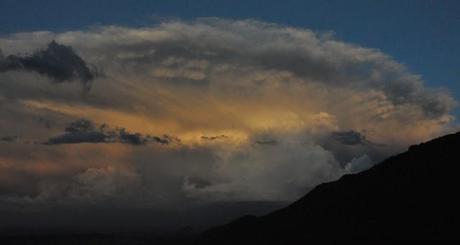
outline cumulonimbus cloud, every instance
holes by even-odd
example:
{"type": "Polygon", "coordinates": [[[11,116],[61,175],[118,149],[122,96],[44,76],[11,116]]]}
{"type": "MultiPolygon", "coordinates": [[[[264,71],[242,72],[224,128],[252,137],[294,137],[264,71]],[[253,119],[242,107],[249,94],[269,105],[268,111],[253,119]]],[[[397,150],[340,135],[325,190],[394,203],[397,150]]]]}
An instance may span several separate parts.
{"type": "MultiPolygon", "coordinates": [[[[250,20],[230,20],[208,18],[194,21],[173,21],[143,28],[108,26],[60,33],[46,32],[19,33],[0,37],[0,46],[6,57],[2,61],[34,60],[55,49],[50,49],[28,56],[16,55],[42,48],[53,40],[78,52],[81,59],[104,69],[104,74],[87,94],[75,93],[72,83],[61,83],[57,86],[48,86],[48,81],[30,75],[26,68],[0,73],[0,136],[12,135],[11,127],[19,139],[33,136],[56,146],[42,144],[33,151],[19,142],[0,142],[5,145],[3,162],[9,179],[29,175],[51,176],[47,182],[60,183],[65,179],[85,179],[85,185],[79,191],[90,189],[92,197],[99,190],[109,198],[120,194],[119,200],[154,203],[181,203],[189,201],[246,200],[291,201],[319,183],[336,178],[343,173],[365,169],[385,157],[403,149],[409,144],[438,135],[448,130],[453,119],[451,111],[456,102],[446,90],[426,87],[420,75],[413,73],[390,56],[378,50],[340,41],[330,35],[309,30],[250,20]],[[118,172],[129,171],[129,192],[105,188],[122,176],[122,182],[127,179],[118,172]],[[108,132],[94,126],[105,122],[126,127],[125,131],[117,131],[115,139],[108,132]],[[181,144],[149,144],[145,147],[129,147],[145,142],[147,135],[174,135],[179,138],[161,136],[148,138],[149,142],[163,143],[181,139],[181,144]],[[49,116],[58,127],[31,126],[37,118],[49,116]],[[33,168],[31,161],[23,158],[25,149],[41,164],[40,168],[33,168]],[[77,118],[87,118],[94,122],[93,126],[81,121],[70,126],[66,123],[77,118]],[[94,159],[73,154],[77,148],[94,159]],[[124,144],[68,144],[101,142],[107,143],[114,141],[124,144]],[[111,180],[96,184],[98,176],[111,180]],[[57,164],[64,158],[68,165],[57,164]]],[[[65,69],[65,76],[58,80],[94,78],[84,69],[80,72],[65,69]]],[[[8,181],[22,187],[28,183],[8,181]]],[[[14,188],[8,186],[9,196],[14,188]]]]}

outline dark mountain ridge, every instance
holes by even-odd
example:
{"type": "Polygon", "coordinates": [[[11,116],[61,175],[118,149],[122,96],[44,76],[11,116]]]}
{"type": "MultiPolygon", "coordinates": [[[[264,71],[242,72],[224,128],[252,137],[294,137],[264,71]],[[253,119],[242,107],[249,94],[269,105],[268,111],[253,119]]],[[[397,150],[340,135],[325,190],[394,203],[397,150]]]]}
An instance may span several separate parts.
{"type": "Polygon", "coordinates": [[[319,185],[299,200],[287,207],[261,217],[246,216],[226,225],[214,228],[206,232],[196,240],[196,244],[342,244],[387,244],[421,242],[437,242],[458,237],[455,232],[459,219],[459,186],[458,176],[460,167],[460,132],[441,137],[422,144],[411,146],[408,151],[389,158],[368,170],[357,174],[345,175],[336,181],[319,185]]]}

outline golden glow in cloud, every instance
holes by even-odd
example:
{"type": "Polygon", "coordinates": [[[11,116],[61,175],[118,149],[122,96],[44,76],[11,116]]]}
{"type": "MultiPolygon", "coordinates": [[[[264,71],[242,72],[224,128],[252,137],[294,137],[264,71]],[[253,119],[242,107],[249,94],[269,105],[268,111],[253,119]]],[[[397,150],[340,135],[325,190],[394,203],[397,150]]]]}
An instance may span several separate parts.
{"type": "MultiPolygon", "coordinates": [[[[22,186],[30,201],[48,196],[71,200],[90,196],[92,201],[99,191],[104,198],[118,197],[162,206],[182,201],[249,200],[292,200],[316,184],[339,177],[350,165],[365,161],[366,167],[412,144],[446,132],[453,119],[451,112],[455,102],[448,92],[425,87],[419,76],[408,71],[406,67],[380,51],[342,42],[333,38],[307,30],[248,20],[234,21],[211,18],[188,22],[174,21],[147,28],[99,27],[94,29],[59,33],[45,32],[23,33],[0,37],[0,47],[6,55],[42,49],[52,40],[69,46],[100,74],[93,82],[89,91],[82,91],[80,84],[69,81],[56,83],[48,77],[26,70],[0,72],[0,132],[2,137],[18,131],[18,140],[0,143],[5,147],[0,158],[0,183],[22,186]],[[95,129],[89,132],[65,133],[67,125],[79,118],[86,118],[98,126],[122,127],[131,133],[122,137],[140,137],[134,133],[159,137],[166,135],[180,138],[180,144],[161,144],[161,138],[154,144],[122,144],[118,141],[97,140],[83,141],[85,137],[108,137],[95,129]],[[48,187],[40,190],[15,181],[28,175],[45,176],[35,181],[48,187]],[[60,135],[71,137],[73,141],[50,145],[42,145],[48,138],[60,135]],[[35,152],[26,159],[21,157],[27,151],[35,152]],[[54,188],[68,185],[67,189],[54,188]]],[[[14,192],[14,187],[8,187],[8,196],[25,196],[14,192]]]]}

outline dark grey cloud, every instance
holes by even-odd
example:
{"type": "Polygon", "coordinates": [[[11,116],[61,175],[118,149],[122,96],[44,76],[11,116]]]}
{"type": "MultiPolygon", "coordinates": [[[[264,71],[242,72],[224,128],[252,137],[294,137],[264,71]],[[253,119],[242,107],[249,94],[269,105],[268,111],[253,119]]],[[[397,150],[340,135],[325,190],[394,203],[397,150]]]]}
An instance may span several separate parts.
{"type": "Polygon", "coordinates": [[[17,137],[18,136],[4,136],[0,138],[1,141],[8,142],[12,142],[16,141],[17,137]]]}
{"type": "Polygon", "coordinates": [[[69,126],[65,128],[65,133],[61,135],[50,138],[46,143],[50,145],[61,144],[66,144],[87,143],[103,143],[108,142],[109,136],[104,133],[99,131],[94,131],[96,130],[94,124],[90,121],[86,119],[79,119],[69,124],[69,126]]]}
{"type": "Polygon", "coordinates": [[[211,140],[211,141],[215,140],[228,138],[228,136],[224,135],[219,135],[215,136],[201,136],[201,139],[204,140],[211,140]]]}
{"type": "Polygon", "coordinates": [[[383,160],[390,155],[403,150],[401,146],[397,144],[387,144],[375,143],[367,138],[366,132],[360,132],[353,130],[345,130],[343,131],[339,131],[331,132],[325,135],[321,135],[320,137],[316,138],[316,142],[325,149],[333,154],[335,159],[339,162],[340,166],[346,169],[353,165],[357,164],[366,163],[362,166],[373,165],[383,160]]]}
{"type": "Polygon", "coordinates": [[[356,131],[350,130],[351,131],[347,131],[333,132],[331,136],[333,139],[343,144],[348,145],[363,145],[370,144],[370,142],[366,139],[365,135],[362,134],[356,131]]]}
{"type": "Polygon", "coordinates": [[[95,69],[90,68],[86,62],[79,56],[75,53],[72,47],[63,45],[53,41],[49,43],[47,48],[43,50],[39,50],[28,56],[10,55],[4,58],[0,53],[0,72],[4,72],[18,70],[23,70],[36,72],[42,75],[46,75],[58,83],[68,81],[79,80],[85,89],[89,89],[93,80],[97,75],[95,69]]]}
{"type": "Polygon", "coordinates": [[[159,136],[144,135],[137,132],[132,133],[124,128],[118,128],[112,129],[105,123],[97,127],[93,122],[87,119],[79,119],[72,122],[65,128],[65,133],[51,138],[44,144],[50,145],[65,144],[88,143],[120,143],[134,145],[144,145],[150,143],[168,144],[173,143],[180,144],[181,140],[176,137],[167,135],[159,136]]]}
{"type": "Polygon", "coordinates": [[[95,130],[95,126],[94,125],[90,120],[84,119],[79,119],[71,123],[70,124],[69,126],[65,128],[65,131],[69,133],[86,132],[90,132],[95,130]]]}
{"type": "Polygon", "coordinates": [[[351,146],[356,145],[378,146],[382,147],[386,144],[376,143],[368,140],[364,134],[353,130],[348,130],[350,131],[342,131],[332,132],[331,135],[332,140],[334,140],[342,144],[351,146]]]}
{"type": "Polygon", "coordinates": [[[181,144],[181,139],[180,139],[177,137],[171,136],[166,134],[161,137],[157,136],[152,136],[148,135],[147,137],[148,141],[151,141],[162,144],[168,144],[172,143],[181,144]]]}
{"type": "Polygon", "coordinates": [[[118,131],[118,138],[121,143],[125,143],[135,145],[143,145],[147,143],[148,141],[149,140],[141,135],[143,134],[137,133],[131,133],[127,131],[125,131],[127,130],[123,128],[118,131]]]}
{"type": "Polygon", "coordinates": [[[74,133],[65,133],[65,134],[50,138],[46,143],[47,144],[51,145],[60,144],[64,144],[85,143],[103,143],[107,142],[107,137],[105,134],[98,132],[76,132],[74,133]]]}

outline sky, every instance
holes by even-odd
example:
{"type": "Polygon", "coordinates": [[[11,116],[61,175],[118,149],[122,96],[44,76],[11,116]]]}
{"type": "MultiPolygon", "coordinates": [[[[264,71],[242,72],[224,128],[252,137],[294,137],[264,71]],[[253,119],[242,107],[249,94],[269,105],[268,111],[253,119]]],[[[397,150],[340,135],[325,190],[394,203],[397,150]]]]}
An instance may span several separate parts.
{"type": "Polygon", "coordinates": [[[319,184],[367,169],[387,157],[405,150],[408,146],[457,130],[458,73],[459,55],[459,5],[454,1],[349,1],[263,1],[170,1],[166,2],[88,1],[15,1],[1,0],[0,5],[0,148],[0,213],[3,218],[0,227],[27,225],[34,226],[103,225],[142,224],[154,226],[176,226],[212,222],[225,204],[229,219],[249,212],[260,212],[295,200],[319,184]]]}

